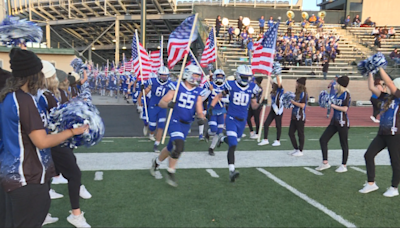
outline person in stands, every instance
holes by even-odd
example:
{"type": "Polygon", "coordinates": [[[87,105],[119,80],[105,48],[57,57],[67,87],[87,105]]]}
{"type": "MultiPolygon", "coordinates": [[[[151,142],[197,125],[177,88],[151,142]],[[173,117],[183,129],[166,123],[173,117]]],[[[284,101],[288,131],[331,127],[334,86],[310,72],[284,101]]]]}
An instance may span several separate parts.
{"type": "Polygon", "coordinates": [[[356,27],[360,27],[361,25],[361,21],[359,15],[356,15],[354,19],[353,20],[353,25],[356,27]]]}
{"type": "Polygon", "coordinates": [[[219,35],[220,29],[222,25],[221,17],[219,14],[216,19],[216,23],[215,28],[216,26],[216,37],[220,36],[219,35]]]}
{"type": "Polygon", "coordinates": [[[259,20],[260,33],[264,33],[265,21],[264,16],[261,16],[261,18],[259,20]]]}

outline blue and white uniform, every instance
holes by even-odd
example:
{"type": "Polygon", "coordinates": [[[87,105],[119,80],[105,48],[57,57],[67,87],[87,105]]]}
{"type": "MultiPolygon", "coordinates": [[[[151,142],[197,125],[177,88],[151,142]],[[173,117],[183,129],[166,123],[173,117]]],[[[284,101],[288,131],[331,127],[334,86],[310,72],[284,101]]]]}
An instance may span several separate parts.
{"type": "MultiPolygon", "coordinates": [[[[213,114],[209,119],[208,123],[211,133],[216,134],[218,134],[222,133],[224,125],[224,114],[227,112],[225,107],[225,103],[222,101],[217,103],[213,109],[213,114]]],[[[212,100],[220,93],[225,90],[225,86],[224,84],[220,85],[215,84],[217,83],[211,82],[206,82],[204,85],[204,91],[203,89],[202,94],[203,98],[205,96],[209,98],[209,103],[208,101],[207,109],[211,106],[212,100]],[[212,86],[213,90],[210,90],[212,86]]]]}
{"type": "Polygon", "coordinates": [[[297,106],[294,106],[292,110],[292,114],[291,119],[294,120],[301,121],[305,121],[306,119],[305,109],[306,110],[308,96],[307,95],[305,92],[302,92],[298,100],[294,100],[296,101],[294,102],[303,103],[305,104],[304,108],[301,108],[297,106]]]}
{"type": "Polygon", "coordinates": [[[249,105],[253,97],[259,93],[260,89],[255,83],[251,82],[245,87],[240,86],[237,81],[227,81],[225,84],[225,90],[229,92],[229,108],[227,112],[226,121],[226,133],[228,137],[228,143],[230,147],[237,145],[237,139],[241,137],[243,133],[246,123],[249,105]]]}
{"type": "MultiPolygon", "coordinates": [[[[349,119],[347,113],[348,112],[342,112],[338,110],[334,109],[334,113],[330,125],[333,125],[341,127],[350,127],[349,119]]],[[[351,98],[349,92],[346,91],[341,94],[342,95],[335,94],[335,98],[332,104],[342,107],[347,106],[345,107],[350,107],[351,102],[351,98]]]]}
{"type": "MultiPolygon", "coordinates": [[[[183,81],[179,87],[177,96],[176,103],[174,107],[168,131],[170,138],[169,142],[167,146],[168,151],[172,152],[173,146],[173,141],[178,139],[185,140],[187,135],[188,134],[196,112],[196,107],[197,99],[201,99],[201,94],[202,88],[196,87],[188,89],[183,81]]],[[[170,90],[176,90],[176,83],[171,81],[170,86],[170,90]]]]}
{"type": "Polygon", "coordinates": [[[157,78],[151,78],[146,82],[147,86],[151,86],[151,88],[150,92],[152,95],[150,99],[149,100],[148,106],[149,122],[149,129],[152,133],[156,130],[156,126],[157,127],[161,129],[164,129],[165,125],[167,110],[158,106],[159,103],[162,98],[165,94],[167,94],[170,89],[169,83],[171,82],[168,80],[166,82],[162,82],[157,78]]]}
{"type": "MultiPolygon", "coordinates": [[[[380,123],[379,128],[378,135],[396,135],[400,134],[399,127],[400,129],[400,111],[399,107],[400,103],[400,90],[396,90],[398,91],[393,95],[394,97],[390,104],[388,108],[385,112],[381,113],[380,123]]],[[[378,99],[382,101],[381,108],[382,111],[384,106],[387,101],[388,103],[389,94],[385,93],[382,92],[379,98],[378,99]]]]}

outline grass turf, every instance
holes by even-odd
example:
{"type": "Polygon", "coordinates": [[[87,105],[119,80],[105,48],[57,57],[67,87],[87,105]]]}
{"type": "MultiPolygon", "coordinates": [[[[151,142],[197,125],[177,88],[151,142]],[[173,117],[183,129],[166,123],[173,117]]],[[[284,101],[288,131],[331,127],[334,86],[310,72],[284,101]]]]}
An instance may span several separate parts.
{"type": "MultiPolygon", "coordinates": [[[[94,172],[83,172],[82,182],[93,195],[92,199],[86,200],[81,199],[81,207],[89,224],[95,227],[338,227],[342,225],[276,183],[254,168],[240,169],[241,177],[234,183],[228,182],[228,169],[213,169],[219,174],[221,178],[213,178],[203,169],[196,169],[178,170],[177,177],[179,185],[176,189],[169,186],[165,183],[165,179],[157,180],[151,177],[148,171],[104,171],[104,181],[93,181],[94,172]]],[[[391,171],[390,167],[384,166],[377,166],[377,182],[381,189],[365,195],[357,192],[362,186],[363,182],[366,178],[365,174],[351,169],[346,173],[339,174],[334,172],[333,168],[323,171],[323,176],[314,175],[302,167],[286,168],[265,168],[265,169],[295,188],[312,198],[352,223],[360,227],[398,227],[399,197],[390,199],[382,196],[385,187],[390,185],[391,171]]],[[[50,212],[54,216],[60,217],[60,221],[47,227],[73,227],[64,219],[68,216],[69,204],[66,185],[53,185],[52,188],[66,196],[61,199],[53,200],[50,212]]]]}
{"type": "MultiPolygon", "coordinates": [[[[148,152],[153,150],[153,143],[147,138],[107,138],[97,145],[89,148],[79,148],[74,151],[77,152],[148,152]]],[[[367,148],[373,138],[376,136],[377,128],[369,127],[355,127],[349,129],[349,149],[363,149],[367,148]]],[[[258,146],[256,140],[250,140],[248,128],[244,131],[247,135],[238,145],[237,150],[289,150],[293,149],[288,136],[288,127],[282,128],[281,147],[272,147],[271,145],[262,146],[258,146]]],[[[310,127],[305,129],[305,135],[306,141],[304,150],[311,150],[320,149],[319,143],[319,139],[325,129],[320,127],[310,127]]],[[[185,145],[185,152],[196,151],[207,151],[210,143],[199,142],[198,138],[187,138],[185,145]]],[[[338,136],[336,134],[329,143],[329,149],[341,149],[338,136]]],[[[270,128],[269,137],[270,145],[276,139],[276,128],[270,128]]],[[[221,148],[216,148],[216,151],[227,151],[226,146],[222,146],[221,148]]],[[[161,149],[164,145],[159,145],[161,149]]],[[[166,138],[166,143],[169,141],[166,138]]]]}

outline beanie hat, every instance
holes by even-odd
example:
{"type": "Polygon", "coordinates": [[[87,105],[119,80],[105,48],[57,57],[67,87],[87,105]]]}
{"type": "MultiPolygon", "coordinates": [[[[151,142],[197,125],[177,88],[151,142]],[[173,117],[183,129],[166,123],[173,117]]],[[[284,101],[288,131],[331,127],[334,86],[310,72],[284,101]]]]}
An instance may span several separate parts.
{"type": "Polygon", "coordinates": [[[349,77],[347,76],[343,76],[339,78],[338,77],[337,82],[338,84],[344,87],[347,87],[349,83],[349,77]]]}
{"type": "Polygon", "coordinates": [[[75,82],[75,77],[70,75],[69,74],[68,78],[70,85],[73,85],[76,81],[75,82]]]}
{"type": "Polygon", "coordinates": [[[66,73],[64,71],[57,69],[56,68],[56,73],[57,77],[60,82],[64,82],[67,78],[68,77],[66,73]]]}
{"type": "Polygon", "coordinates": [[[400,78],[397,78],[393,80],[393,82],[396,87],[396,88],[400,90],[400,78]]]}
{"type": "Polygon", "coordinates": [[[43,66],[41,61],[39,57],[33,52],[28,50],[23,50],[19,48],[13,48],[10,52],[9,57],[10,55],[10,68],[12,69],[12,73],[14,77],[27,77],[38,73],[42,70],[43,66]]]}
{"type": "Polygon", "coordinates": [[[56,74],[56,70],[54,66],[48,61],[42,60],[43,69],[42,70],[43,75],[44,73],[45,78],[49,78],[55,75],[56,74]]]}
{"type": "Polygon", "coordinates": [[[305,86],[306,84],[306,79],[308,78],[302,77],[298,79],[297,78],[297,83],[301,84],[305,86]]]}

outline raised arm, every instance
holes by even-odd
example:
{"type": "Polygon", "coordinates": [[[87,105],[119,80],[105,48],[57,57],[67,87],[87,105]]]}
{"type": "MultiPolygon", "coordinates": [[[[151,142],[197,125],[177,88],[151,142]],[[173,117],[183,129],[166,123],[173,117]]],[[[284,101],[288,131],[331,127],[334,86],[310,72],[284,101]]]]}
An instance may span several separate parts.
{"type": "Polygon", "coordinates": [[[396,93],[397,89],[397,88],[394,84],[390,77],[389,77],[385,71],[381,66],[379,69],[382,80],[384,81],[386,85],[390,90],[391,94],[392,94],[396,93]]]}
{"type": "Polygon", "coordinates": [[[378,97],[381,95],[381,91],[376,87],[374,85],[374,81],[372,73],[369,73],[368,80],[368,86],[369,90],[373,93],[378,97]]]}
{"type": "Polygon", "coordinates": [[[199,95],[196,103],[196,109],[197,117],[201,119],[205,119],[205,117],[203,111],[204,111],[203,108],[203,103],[201,95],[200,97],[199,95]]]}
{"type": "Polygon", "coordinates": [[[164,108],[168,108],[168,102],[169,104],[172,100],[175,93],[175,90],[170,90],[160,101],[158,105],[159,107],[164,108]]]}

